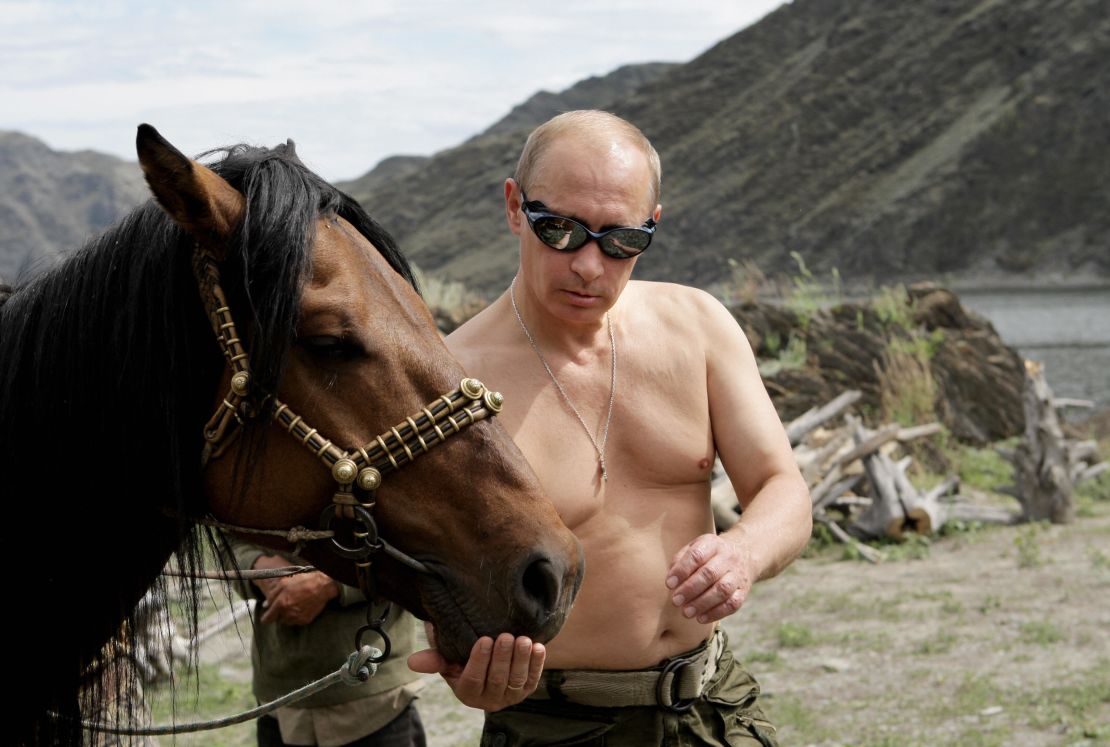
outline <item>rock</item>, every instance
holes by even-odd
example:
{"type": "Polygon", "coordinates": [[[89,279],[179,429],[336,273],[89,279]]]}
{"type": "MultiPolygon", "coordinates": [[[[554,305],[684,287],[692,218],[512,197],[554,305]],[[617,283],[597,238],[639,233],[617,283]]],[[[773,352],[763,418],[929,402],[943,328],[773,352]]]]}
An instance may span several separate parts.
{"type": "Polygon", "coordinates": [[[1021,356],[1002,341],[991,323],[964,308],[955,292],[931,283],[920,283],[905,288],[905,315],[886,307],[881,314],[873,302],[847,303],[805,315],[770,303],[747,302],[731,310],[746,333],[765,371],[764,382],[782,420],[790,420],[830,400],[848,388],[863,392],[858,408],[874,426],[882,415],[882,398],[884,355],[893,349],[924,350],[935,389],[934,416],[959,440],[980,445],[1022,434],[1024,427],[1022,396],[1024,365],[1021,356]],[[799,365],[783,356],[793,338],[803,340],[805,355],[799,365]],[[763,366],[763,361],[778,358],[778,366],[763,366]]]}
{"type": "Polygon", "coordinates": [[[821,667],[826,671],[832,673],[847,671],[853,668],[851,662],[845,659],[837,658],[827,658],[821,662],[821,667]]]}

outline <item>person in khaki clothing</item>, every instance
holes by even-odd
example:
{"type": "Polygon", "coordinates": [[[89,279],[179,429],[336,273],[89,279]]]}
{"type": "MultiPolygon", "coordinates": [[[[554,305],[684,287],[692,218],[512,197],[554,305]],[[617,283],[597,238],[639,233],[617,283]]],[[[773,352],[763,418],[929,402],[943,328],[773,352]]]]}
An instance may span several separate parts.
{"type": "MultiPolygon", "coordinates": [[[[257,599],[252,645],[253,691],[260,703],[271,701],[335,671],[353,653],[356,631],[367,623],[367,598],[357,589],[340,583],[318,571],[296,575],[234,584],[242,597],[257,599]]],[[[416,633],[414,618],[394,605],[385,625],[394,650],[367,682],[351,686],[341,682],[257,720],[258,747],[280,747],[284,745],[317,745],[324,747],[423,747],[426,743],[422,723],[413,701],[422,682],[405,664],[406,656],[414,649],[416,633]]],[[[267,569],[306,564],[295,556],[279,556],[274,551],[228,536],[229,547],[233,553],[235,569],[267,569]]],[[[364,642],[381,646],[371,633],[364,642]]]]}
{"type": "Polygon", "coordinates": [[[506,633],[479,641],[465,665],[450,664],[431,648],[409,658],[415,670],[442,673],[462,702],[487,710],[483,745],[589,744],[596,745],[774,744],[774,730],[757,705],[758,685],[733,657],[717,621],[740,610],[754,582],[776,575],[799,554],[811,533],[811,501],[744,334],[726,308],[705,292],[675,284],[629,280],[633,269],[660,229],[660,159],[646,137],[629,122],[604,112],[582,111],[559,115],[535,130],[525,144],[515,175],[504,182],[504,210],[509,229],[519,240],[519,272],[503,295],[448,337],[448,345],[469,372],[504,392],[506,404],[500,416],[586,553],[585,579],[565,627],[545,646],[506,633]],[[743,513],[737,525],[715,534],[709,501],[711,469],[718,454],[736,490],[743,513]]]}

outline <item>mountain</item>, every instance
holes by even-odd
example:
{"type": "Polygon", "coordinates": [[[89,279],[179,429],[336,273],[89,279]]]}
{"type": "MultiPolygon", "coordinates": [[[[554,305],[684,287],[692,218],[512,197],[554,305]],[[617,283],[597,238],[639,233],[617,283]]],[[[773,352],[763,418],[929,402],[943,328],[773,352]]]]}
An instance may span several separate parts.
{"type": "MultiPolygon", "coordinates": [[[[581,108],[598,108],[634,91],[678,65],[671,63],[645,63],[623,66],[604,76],[592,76],[559,93],[540,91],[512,109],[507,115],[462,145],[464,150],[471,144],[477,143],[479,148],[484,139],[507,133],[514,137],[521,132],[526,133],[553,116],[564,111],[581,108]]],[[[363,176],[336,185],[367,206],[376,205],[379,195],[386,194],[410,175],[426,170],[426,175],[434,178],[436,166],[433,158],[416,156],[396,156],[384,160],[363,176]]],[[[396,226],[386,223],[392,232],[396,232],[396,226]]]]}
{"type": "MultiPolygon", "coordinates": [[[[881,0],[795,0],[683,65],[631,65],[557,93],[539,92],[476,137],[429,157],[399,156],[385,160],[365,176],[341,185],[390,231],[424,272],[490,295],[506,287],[516,266],[516,246],[503,221],[502,187],[531,128],[558,111],[587,107],[609,109],[635,122],[655,143],[663,162],[663,217],[651,249],[638,263],[636,277],[673,280],[708,287],[731,277],[730,261],[753,260],[765,273],[796,272],[798,256],[818,279],[836,268],[847,283],[926,279],[1037,284],[1053,279],[1110,281],[1110,70],[1110,13],[1105,0],[930,0],[904,4],[881,0]]],[[[37,140],[15,133],[0,133],[0,275],[8,278],[31,258],[75,246],[146,197],[137,168],[131,163],[92,153],[55,153],[37,140]]]]}
{"type": "Polygon", "coordinates": [[[54,151],[38,139],[16,132],[0,131],[0,277],[11,282],[21,271],[33,269],[54,254],[78,248],[87,238],[108,226],[149,196],[138,165],[111,156],[90,151],[66,153],[54,151]]]}
{"type": "Polygon", "coordinates": [[[657,79],[660,75],[678,66],[673,63],[643,63],[623,66],[604,76],[592,76],[559,93],[541,91],[512,109],[510,113],[477,136],[522,130],[528,131],[558,114],[569,110],[601,107],[633,92],[642,86],[657,79]]]}
{"type": "MultiPolygon", "coordinates": [[[[796,0],[685,64],[673,67],[608,101],[589,104],[616,112],[640,126],[656,145],[663,161],[663,218],[654,244],[638,265],[637,276],[710,286],[729,274],[729,259],[752,259],[767,273],[795,270],[795,251],[815,274],[837,268],[844,278],[859,281],[948,277],[1040,282],[1049,277],[1110,279],[1110,193],[1104,184],[1110,161],[1110,15],[1103,0],[932,0],[920,3],[891,3],[884,0],[796,0]]],[[[511,117],[457,147],[436,154],[416,169],[367,190],[350,189],[422,268],[490,293],[505,287],[515,267],[515,245],[503,224],[502,186],[532,125],[566,103],[535,108],[535,116],[511,117]]]]}

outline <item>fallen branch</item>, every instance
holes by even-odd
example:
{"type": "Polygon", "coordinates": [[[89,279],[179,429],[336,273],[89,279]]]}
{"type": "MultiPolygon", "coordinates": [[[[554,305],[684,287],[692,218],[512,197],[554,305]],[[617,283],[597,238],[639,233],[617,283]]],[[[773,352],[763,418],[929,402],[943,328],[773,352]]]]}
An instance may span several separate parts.
{"type": "Polygon", "coordinates": [[[857,389],[844,392],[828,403],[820,407],[812,408],[786,426],[786,431],[791,447],[796,445],[811,431],[840,414],[861,398],[862,392],[857,389]]]}
{"type": "Polygon", "coordinates": [[[880,563],[884,558],[883,554],[878,550],[852,537],[832,519],[823,515],[815,517],[817,521],[826,526],[837,540],[845,544],[851,545],[864,559],[872,563],[880,563]]]}

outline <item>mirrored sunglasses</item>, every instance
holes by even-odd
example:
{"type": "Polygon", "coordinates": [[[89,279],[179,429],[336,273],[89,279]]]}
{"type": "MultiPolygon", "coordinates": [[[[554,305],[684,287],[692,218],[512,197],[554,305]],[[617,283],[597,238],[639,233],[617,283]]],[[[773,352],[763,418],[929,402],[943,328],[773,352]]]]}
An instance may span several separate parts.
{"type": "Polygon", "coordinates": [[[597,232],[591,230],[576,220],[548,212],[541,201],[530,201],[521,188],[522,201],[521,208],[536,236],[546,245],[560,252],[573,252],[585,245],[591,239],[596,240],[602,252],[607,256],[618,259],[626,259],[639,255],[649,246],[656,228],[656,221],[650,218],[640,227],[619,227],[597,232]]]}

